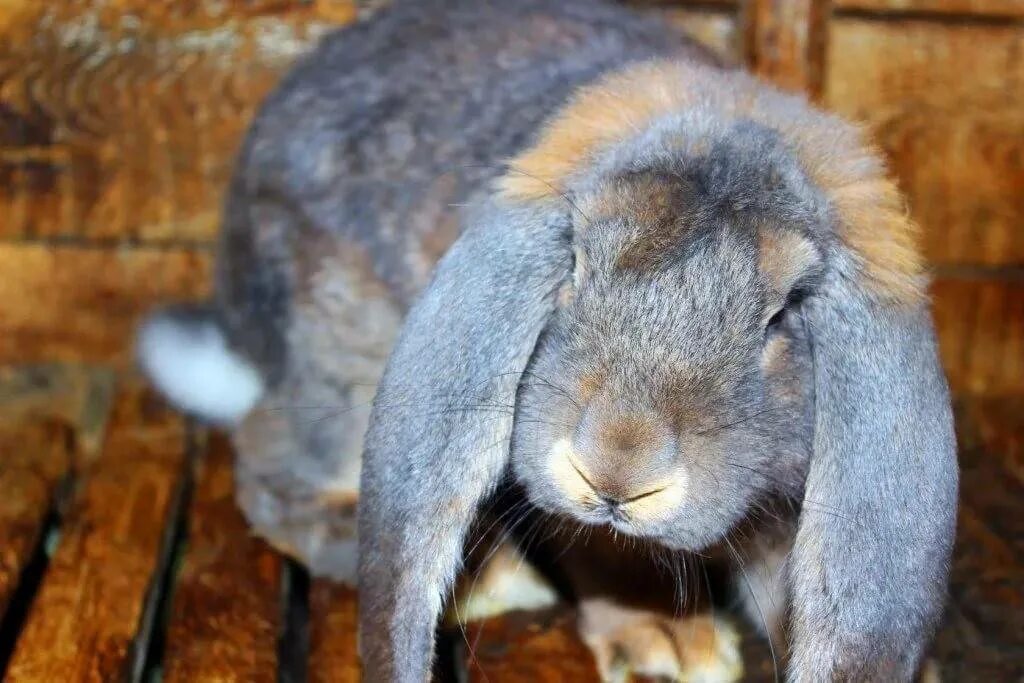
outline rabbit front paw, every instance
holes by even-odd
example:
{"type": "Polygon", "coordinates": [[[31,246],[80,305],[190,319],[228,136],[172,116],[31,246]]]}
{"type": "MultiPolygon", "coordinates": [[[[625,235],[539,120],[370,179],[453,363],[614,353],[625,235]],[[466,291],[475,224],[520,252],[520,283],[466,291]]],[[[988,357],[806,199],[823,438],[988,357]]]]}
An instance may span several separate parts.
{"type": "Polygon", "coordinates": [[[739,636],[730,623],[720,616],[700,614],[674,618],[624,607],[603,599],[592,599],[581,602],[579,628],[581,636],[594,655],[602,681],[609,683],[629,680],[631,675],[642,676],[685,683],[726,683],[741,679],[743,669],[739,646],[739,636]]]}

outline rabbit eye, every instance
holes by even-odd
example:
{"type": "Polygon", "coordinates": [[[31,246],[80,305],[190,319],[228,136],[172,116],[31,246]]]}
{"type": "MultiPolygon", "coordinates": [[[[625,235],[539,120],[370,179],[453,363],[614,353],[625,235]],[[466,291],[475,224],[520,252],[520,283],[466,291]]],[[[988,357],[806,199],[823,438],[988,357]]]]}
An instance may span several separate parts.
{"type": "Polygon", "coordinates": [[[766,342],[774,336],[778,334],[785,320],[787,311],[787,307],[783,306],[774,313],[768,320],[765,326],[764,338],[766,342]]]}

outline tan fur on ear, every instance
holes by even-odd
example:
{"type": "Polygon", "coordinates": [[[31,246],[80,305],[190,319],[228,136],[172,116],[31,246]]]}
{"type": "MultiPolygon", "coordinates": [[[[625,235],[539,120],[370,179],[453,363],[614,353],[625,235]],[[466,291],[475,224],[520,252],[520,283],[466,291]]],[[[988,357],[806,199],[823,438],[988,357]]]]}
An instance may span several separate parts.
{"type": "MultiPolygon", "coordinates": [[[[690,110],[703,110],[724,121],[746,119],[775,130],[790,144],[809,177],[829,196],[838,222],[837,234],[855,255],[869,290],[881,297],[910,304],[923,298],[923,261],[918,248],[918,228],[909,218],[896,185],[888,175],[878,151],[865,141],[860,130],[849,122],[817,110],[799,97],[784,94],[745,74],[682,62],[657,61],[634,65],[579,90],[541,132],[536,144],[509,162],[509,172],[498,180],[497,190],[509,199],[528,200],[555,199],[573,176],[581,172],[604,151],[637,135],[661,117],[690,110]]],[[[686,140],[694,148],[702,144],[702,140],[686,140]]]]}
{"type": "Polygon", "coordinates": [[[795,232],[762,229],[760,233],[760,246],[759,263],[761,271],[766,275],[774,290],[781,296],[785,296],[801,276],[821,261],[821,256],[811,242],[795,232]]]}

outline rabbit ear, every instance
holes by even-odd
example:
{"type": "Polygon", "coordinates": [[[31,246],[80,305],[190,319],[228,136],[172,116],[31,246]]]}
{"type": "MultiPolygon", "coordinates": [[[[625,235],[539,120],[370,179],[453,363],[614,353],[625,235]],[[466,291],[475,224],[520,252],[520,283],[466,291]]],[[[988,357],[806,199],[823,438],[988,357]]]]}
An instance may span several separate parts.
{"type": "Polygon", "coordinates": [[[460,563],[464,537],[481,500],[495,487],[507,464],[516,388],[571,265],[568,216],[560,207],[511,205],[491,200],[439,263],[432,282],[410,310],[381,382],[370,419],[363,460],[359,525],[360,555],[359,572],[361,647],[364,680],[426,680],[432,656],[434,630],[443,600],[460,563]]]}
{"type": "Polygon", "coordinates": [[[804,317],[812,338],[815,393],[815,435],[802,512],[790,565],[792,600],[791,680],[910,680],[942,610],[955,526],[958,477],[950,402],[946,382],[939,364],[929,308],[923,298],[888,296],[865,273],[862,259],[842,249],[819,292],[803,303],[804,317]]]}

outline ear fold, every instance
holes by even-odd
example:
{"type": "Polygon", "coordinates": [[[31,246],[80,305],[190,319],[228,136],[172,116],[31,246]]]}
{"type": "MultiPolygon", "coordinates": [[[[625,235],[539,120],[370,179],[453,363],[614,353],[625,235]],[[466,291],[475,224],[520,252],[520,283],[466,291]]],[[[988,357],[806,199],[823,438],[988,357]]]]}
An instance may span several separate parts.
{"type": "Polygon", "coordinates": [[[938,361],[930,313],[926,302],[886,299],[862,284],[864,276],[851,267],[849,254],[841,254],[818,294],[804,304],[813,346],[816,415],[813,456],[806,484],[805,502],[790,565],[793,601],[790,681],[852,680],[891,681],[911,680],[941,614],[955,529],[958,472],[948,389],[938,361]]]}
{"type": "Polygon", "coordinates": [[[367,433],[362,472],[359,528],[360,639],[364,681],[427,681],[437,618],[460,561],[464,537],[480,502],[495,486],[507,463],[517,385],[543,326],[554,308],[558,290],[569,274],[571,261],[567,217],[547,206],[518,207],[489,203],[439,263],[432,283],[410,310],[379,387],[367,433]]]}

